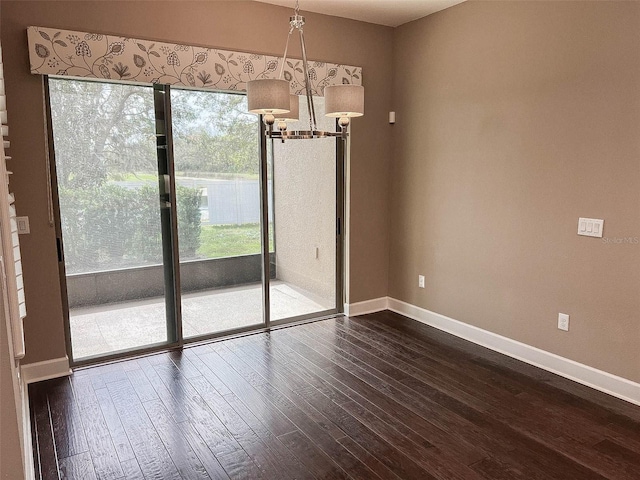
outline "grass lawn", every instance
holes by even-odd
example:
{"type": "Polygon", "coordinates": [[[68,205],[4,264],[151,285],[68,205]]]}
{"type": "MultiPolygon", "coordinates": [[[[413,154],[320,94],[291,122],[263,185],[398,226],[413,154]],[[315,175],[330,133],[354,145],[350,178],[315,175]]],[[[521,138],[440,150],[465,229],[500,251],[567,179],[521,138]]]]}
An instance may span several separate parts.
{"type": "MultiPolygon", "coordinates": [[[[256,180],[259,178],[258,174],[246,173],[224,173],[202,172],[176,172],[176,178],[178,179],[184,177],[193,179],[193,178],[202,180],[219,179],[227,179],[234,180],[238,179],[251,180],[256,180]]],[[[138,182],[142,181],[147,182],[158,182],[158,175],[154,172],[125,172],[123,173],[112,173],[109,179],[112,181],[125,181],[138,182]]]]}
{"type": "Polygon", "coordinates": [[[113,181],[144,182],[158,182],[158,177],[157,173],[142,173],[144,172],[132,173],[126,173],[110,174],[110,180],[113,181]]]}
{"type": "Polygon", "coordinates": [[[200,238],[201,240],[201,245],[197,252],[199,256],[207,258],[216,258],[261,253],[260,228],[259,224],[246,224],[244,225],[210,225],[202,226],[200,238]]]}

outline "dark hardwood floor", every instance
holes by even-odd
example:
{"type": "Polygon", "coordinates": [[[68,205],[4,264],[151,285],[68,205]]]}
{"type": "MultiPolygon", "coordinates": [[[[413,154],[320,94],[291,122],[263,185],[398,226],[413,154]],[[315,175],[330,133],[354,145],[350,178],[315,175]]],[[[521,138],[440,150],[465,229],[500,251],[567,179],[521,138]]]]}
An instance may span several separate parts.
{"type": "Polygon", "coordinates": [[[30,386],[34,456],[39,479],[112,479],[470,479],[640,479],[640,408],[387,311],[361,317],[331,319],[157,355],[79,370],[72,376],[30,386]]]}

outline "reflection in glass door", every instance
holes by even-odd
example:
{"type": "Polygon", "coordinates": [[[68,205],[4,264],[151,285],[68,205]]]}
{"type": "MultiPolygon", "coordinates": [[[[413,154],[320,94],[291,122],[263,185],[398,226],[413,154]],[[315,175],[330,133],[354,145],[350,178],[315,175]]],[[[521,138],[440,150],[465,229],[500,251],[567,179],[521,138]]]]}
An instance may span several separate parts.
{"type": "MultiPolygon", "coordinates": [[[[273,218],[269,226],[275,237],[275,258],[271,263],[271,277],[269,293],[271,322],[294,319],[302,319],[335,312],[337,304],[336,293],[336,247],[336,196],[336,141],[343,142],[334,138],[325,139],[271,141],[270,174],[269,184],[273,186],[273,218]]],[[[314,98],[319,130],[335,131],[335,119],[324,117],[324,98],[314,98]]],[[[310,127],[305,97],[300,97],[300,121],[288,125],[288,130],[306,130],[310,127]]]]}
{"type": "Polygon", "coordinates": [[[166,342],[175,334],[168,335],[167,326],[175,323],[173,318],[166,319],[165,278],[163,268],[163,238],[156,144],[153,87],[148,87],[57,79],[49,79],[49,94],[61,233],[63,243],[72,356],[74,361],[166,342]]]}
{"type": "Polygon", "coordinates": [[[263,324],[262,263],[260,228],[261,217],[259,172],[260,160],[258,148],[258,117],[247,112],[246,96],[218,92],[172,89],[171,95],[180,267],[182,325],[184,338],[196,337],[263,324]]]}

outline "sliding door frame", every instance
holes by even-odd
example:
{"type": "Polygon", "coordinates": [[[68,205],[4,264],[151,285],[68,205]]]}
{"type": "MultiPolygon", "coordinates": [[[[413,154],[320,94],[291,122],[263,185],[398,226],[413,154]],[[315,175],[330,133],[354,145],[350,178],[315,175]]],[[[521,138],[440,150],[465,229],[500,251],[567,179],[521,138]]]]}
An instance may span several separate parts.
{"type": "Polygon", "coordinates": [[[63,319],[65,335],[65,347],[71,366],[73,366],[72,345],[69,312],[69,307],[67,286],[66,265],[64,255],[64,249],[61,220],[58,182],[52,119],[49,80],[47,75],[42,75],[45,116],[47,168],[51,201],[50,206],[51,211],[50,224],[54,229],[56,240],[57,257],[63,315],[63,319]]]}
{"type": "Polygon", "coordinates": [[[167,334],[167,342],[171,345],[182,346],[183,342],[181,314],[181,298],[178,235],[177,209],[174,154],[173,145],[170,86],[155,84],[153,88],[158,172],[162,237],[164,282],[165,286],[165,299],[167,334]]]}
{"type": "MultiPolygon", "coordinates": [[[[68,358],[71,367],[79,367],[99,363],[104,363],[129,357],[138,356],[181,347],[183,343],[181,339],[181,325],[175,305],[170,308],[167,306],[167,341],[121,350],[111,353],[85,357],[78,359],[74,358],[71,334],[70,314],[67,284],[66,265],[64,255],[64,242],[62,230],[59,195],[51,105],[49,76],[42,75],[46,129],[48,174],[51,199],[52,223],[56,238],[57,255],[65,336],[65,344],[68,358]],[[169,326],[172,318],[174,326],[169,326]]],[[[163,237],[169,234],[172,249],[177,249],[177,217],[170,212],[175,212],[175,199],[169,209],[169,227],[165,227],[162,221],[163,237]]],[[[160,141],[158,111],[156,103],[159,98],[166,104],[166,98],[156,96],[165,94],[156,93],[156,86],[153,87],[156,137],[158,147],[160,141]]],[[[168,119],[170,128],[170,104],[169,109],[163,108],[162,122],[166,125],[168,119]]],[[[168,165],[173,168],[173,153],[172,142],[166,142],[171,145],[166,150],[171,157],[168,165]]],[[[174,276],[173,288],[179,290],[179,284],[174,276]]],[[[164,178],[159,174],[159,183],[164,183],[164,178]]],[[[164,130],[168,132],[167,138],[171,139],[170,130],[164,130]]],[[[165,268],[165,280],[168,273],[166,263],[165,268]]],[[[167,305],[167,296],[165,291],[165,305],[167,305]]],[[[163,250],[168,242],[163,241],[163,250]]],[[[168,85],[161,88],[169,90],[168,85]]],[[[161,184],[160,194],[164,192],[161,184]]],[[[171,188],[175,192],[175,184],[171,188]]],[[[159,162],[161,157],[157,156],[159,162]]]]}
{"type": "MultiPolygon", "coordinates": [[[[176,199],[176,185],[171,112],[171,87],[167,85],[153,85],[156,140],[161,215],[167,332],[167,341],[78,359],[73,358],[69,303],[56,164],[49,82],[48,76],[43,75],[43,87],[49,174],[52,216],[56,239],[66,348],[71,367],[80,367],[146,355],[180,348],[186,345],[203,343],[217,339],[235,337],[333,317],[342,314],[344,299],[344,260],[345,174],[347,141],[337,136],[335,161],[336,165],[336,241],[335,262],[336,304],[334,308],[307,314],[271,321],[270,295],[271,255],[269,246],[269,161],[269,141],[273,155],[273,141],[267,138],[265,124],[259,116],[259,149],[260,161],[259,172],[261,225],[260,230],[262,261],[262,293],[263,323],[186,338],[183,336],[177,208],[176,199]]],[[[275,248],[275,230],[273,234],[275,248]]]]}
{"type": "MultiPolygon", "coordinates": [[[[266,131],[266,126],[263,120],[263,115],[259,115],[258,123],[259,127],[258,133],[260,138],[259,144],[260,162],[259,173],[260,195],[261,223],[260,227],[261,239],[262,261],[262,286],[263,308],[263,320],[264,326],[267,330],[271,325],[270,285],[271,259],[269,244],[269,204],[268,181],[269,176],[268,163],[268,149],[266,131]]],[[[275,248],[275,230],[274,233],[274,250],[275,248]]],[[[275,188],[272,195],[275,199],[275,188]]],[[[274,210],[275,211],[275,203],[272,203],[274,210]]],[[[275,214],[274,212],[274,226],[275,224],[275,214]]]]}
{"type": "MultiPolygon", "coordinates": [[[[344,312],[345,286],[345,228],[346,208],[345,195],[346,183],[345,185],[347,163],[346,158],[348,150],[348,138],[337,137],[336,142],[336,238],[336,292],[335,296],[336,300],[336,313],[340,314],[344,312]]],[[[336,128],[338,131],[342,128],[339,124],[338,118],[336,120],[336,128]]]]}
{"type": "MultiPolygon", "coordinates": [[[[347,140],[341,137],[336,137],[335,160],[335,261],[335,307],[311,313],[269,321],[269,326],[284,326],[299,322],[305,322],[309,320],[327,318],[342,314],[344,310],[344,240],[345,194],[345,177],[347,140]]],[[[260,115],[261,134],[265,139],[264,146],[261,150],[261,159],[262,163],[268,164],[268,151],[266,147],[266,128],[260,115]]],[[[275,161],[275,155],[274,142],[279,141],[271,138],[272,170],[273,175],[275,161]]],[[[269,286],[267,281],[266,291],[267,295],[266,301],[269,306],[269,286]]],[[[273,202],[274,214],[273,222],[275,227],[275,201],[273,202]]],[[[341,127],[336,119],[336,127],[339,131],[341,127]]],[[[267,190],[267,181],[261,187],[267,190]]],[[[265,241],[268,248],[268,234],[265,241]]],[[[275,176],[272,176],[271,180],[275,182],[275,176]]],[[[303,140],[287,140],[291,141],[305,141],[303,140]]],[[[275,245],[275,230],[273,233],[275,245]]],[[[275,194],[275,183],[273,189],[275,194]]]]}

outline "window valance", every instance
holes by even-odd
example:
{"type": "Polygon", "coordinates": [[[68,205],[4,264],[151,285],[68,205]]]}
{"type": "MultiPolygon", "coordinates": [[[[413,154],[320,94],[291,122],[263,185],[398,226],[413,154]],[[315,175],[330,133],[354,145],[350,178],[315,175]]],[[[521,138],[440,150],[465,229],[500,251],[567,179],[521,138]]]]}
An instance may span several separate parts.
{"type": "MultiPolygon", "coordinates": [[[[27,29],[31,70],[33,74],[64,76],[150,84],[156,83],[206,89],[233,91],[246,91],[246,81],[261,78],[278,78],[282,57],[188,45],[145,40],[94,33],[81,32],[32,26],[27,29]]],[[[309,75],[314,95],[323,95],[324,86],[346,83],[362,85],[362,67],[311,61],[309,75]]],[[[304,95],[304,76],[301,60],[287,59],[283,75],[289,82],[292,94],[304,95]]]]}

